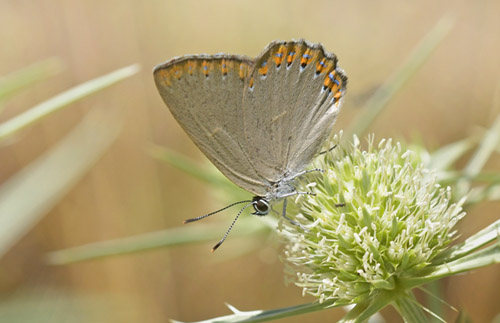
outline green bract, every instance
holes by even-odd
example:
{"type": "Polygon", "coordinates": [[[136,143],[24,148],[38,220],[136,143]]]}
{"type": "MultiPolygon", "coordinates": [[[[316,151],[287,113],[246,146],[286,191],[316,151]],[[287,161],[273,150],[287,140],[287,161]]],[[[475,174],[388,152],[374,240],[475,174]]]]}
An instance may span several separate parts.
{"type": "Polygon", "coordinates": [[[418,277],[431,262],[435,256],[449,245],[455,232],[452,227],[466,214],[462,211],[463,200],[455,204],[450,203],[450,189],[439,185],[435,174],[423,167],[419,155],[403,149],[399,143],[393,144],[392,140],[383,140],[375,147],[371,139],[366,150],[362,150],[358,139],[354,136],[354,144],[348,148],[337,147],[330,152],[319,156],[313,166],[323,169],[325,173],[313,172],[301,178],[300,191],[312,190],[316,195],[299,195],[296,200],[294,218],[302,227],[283,221],[279,230],[286,239],[285,256],[289,271],[296,285],[303,288],[303,292],[318,297],[320,302],[332,301],[336,304],[358,303],[382,290],[396,290],[404,279],[418,277]]]}

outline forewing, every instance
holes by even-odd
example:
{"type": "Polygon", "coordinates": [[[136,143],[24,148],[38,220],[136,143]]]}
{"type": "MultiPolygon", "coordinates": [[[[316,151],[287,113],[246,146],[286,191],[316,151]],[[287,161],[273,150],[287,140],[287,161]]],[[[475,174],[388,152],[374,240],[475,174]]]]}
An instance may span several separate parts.
{"type": "Polygon", "coordinates": [[[241,146],[243,140],[242,105],[242,96],[246,78],[253,65],[252,60],[246,57],[220,54],[216,55],[202,55],[186,56],[174,59],[155,67],[154,72],[155,82],[161,96],[174,117],[193,141],[213,164],[227,177],[237,185],[257,195],[264,195],[267,183],[255,173],[253,166],[241,146]]]}
{"type": "Polygon", "coordinates": [[[272,42],[256,60],[243,95],[243,116],[247,155],[253,155],[252,162],[259,175],[272,182],[280,181],[284,176],[294,175],[305,168],[320,148],[331,132],[341,104],[347,80],[342,70],[337,67],[336,55],[324,51],[320,44],[311,44],[303,40],[288,42],[272,42]]]}

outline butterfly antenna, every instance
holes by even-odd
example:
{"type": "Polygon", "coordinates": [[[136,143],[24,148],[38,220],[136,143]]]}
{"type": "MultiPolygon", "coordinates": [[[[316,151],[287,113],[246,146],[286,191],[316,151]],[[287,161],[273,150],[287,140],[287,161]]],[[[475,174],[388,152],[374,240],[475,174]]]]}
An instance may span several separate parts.
{"type": "Polygon", "coordinates": [[[213,247],[211,251],[214,252],[226,239],[229,233],[232,229],[235,223],[241,214],[246,208],[255,203],[254,201],[248,201],[251,202],[246,205],[240,210],[235,218],[226,232],[222,239],[213,247]]]}
{"type": "Polygon", "coordinates": [[[337,147],[337,144],[335,144],[335,145],[327,150],[319,152],[318,154],[321,155],[321,154],[325,154],[331,151],[337,147]]]}
{"type": "Polygon", "coordinates": [[[207,214],[195,218],[191,218],[184,221],[183,223],[185,224],[203,219],[207,217],[225,210],[233,206],[238,204],[252,202],[251,200],[243,200],[245,201],[241,201],[233,203],[223,208],[207,214]]]}

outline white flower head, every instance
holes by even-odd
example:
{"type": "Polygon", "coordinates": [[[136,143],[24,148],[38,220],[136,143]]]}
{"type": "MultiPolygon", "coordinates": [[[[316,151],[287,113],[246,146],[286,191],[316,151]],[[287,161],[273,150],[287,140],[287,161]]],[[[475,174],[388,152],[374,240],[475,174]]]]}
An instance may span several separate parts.
{"type": "MultiPolygon", "coordinates": [[[[463,217],[462,202],[455,204],[450,203],[451,189],[439,185],[435,174],[423,167],[419,155],[403,149],[401,145],[390,140],[383,140],[375,147],[371,138],[367,150],[362,150],[358,139],[354,137],[354,144],[348,148],[337,147],[329,153],[319,156],[315,161],[315,167],[323,169],[324,173],[312,172],[302,178],[302,190],[307,190],[310,183],[316,184],[308,190],[313,190],[316,196],[302,195],[295,202],[295,219],[300,227],[283,220],[279,230],[286,241],[285,256],[288,272],[294,272],[291,278],[305,293],[316,296],[320,302],[329,300],[338,303],[358,303],[380,290],[396,289],[400,281],[406,278],[418,276],[431,262],[434,257],[448,246],[454,234],[453,227],[463,217]]],[[[336,136],[334,144],[340,140],[336,136]]]]}

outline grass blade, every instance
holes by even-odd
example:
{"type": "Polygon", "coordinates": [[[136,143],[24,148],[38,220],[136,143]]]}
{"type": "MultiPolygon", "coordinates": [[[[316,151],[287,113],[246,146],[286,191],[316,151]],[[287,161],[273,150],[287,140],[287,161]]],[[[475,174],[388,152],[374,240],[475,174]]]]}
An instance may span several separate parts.
{"type": "MultiPolygon", "coordinates": [[[[54,265],[64,265],[72,263],[107,257],[114,256],[123,255],[151,250],[165,247],[210,241],[215,242],[219,240],[225,229],[219,225],[209,224],[193,225],[166,230],[158,231],[126,238],[98,242],[71,248],[52,252],[48,254],[46,258],[48,263],[54,265]]],[[[258,232],[269,232],[268,227],[259,221],[242,219],[240,225],[232,232],[232,236],[239,236],[254,235],[258,232]]]]}
{"type": "Polygon", "coordinates": [[[442,147],[431,153],[431,158],[430,163],[426,166],[430,169],[441,171],[446,171],[474,145],[476,140],[471,137],[465,139],[457,141],[442,147]]]}
{"type": "Polygon", "coordinates": [[[404,288],[410,288],[414,287],[449,276],[459,274],[464,272],[494,264],[500,263],[500,244],[497,243],[450,262],[445,263],[434,267],[433,269],[428,275],[407,279],[404,284],[404,288]]]}
{"type": "Polygon", "coordinates": [[[353,121],[352,125],[346,132],[344,138],[352,138],[352,134],[357,134],[360,138],[367,130],[370,125],[386,106],[391,99],[416,72],[442,41],[452,28],[454,24],[454,20],[448,16],[444,16],[439,21],[417,46],[413,52],[406,61],[375,93],[368,101],[363,108],[363,113],[357,119],[353,121]]]}
{"type": "Polygon", "coordinates": [[[39,219],[57,203],[72,186],[76,183],[107,149],[117,136],[121,127],[120,117],[107,111],[98,110],[90,112],[78,126],[54,147],[46,152],[26,167],[7,180],[0,188],[0,258],[29,230],[37,223],[39,219]]]}
{"type": "Polygon", "coordinates": [[[62,71],[63,65],[60,59],[54,57],[43,61],[38,62],[0,78],[0,103],[20,90],[38,81],[43,80],[62,71]]]}
{"type": "Polygon", "coordinates": [[[450,248],[436,256],[433,262],[435,264],[441,264],[445,262],[449,262],[466,255],[497,239],[500,239],[500,220],[496,221],[480,231],[466,239],[465,241],[450,248]]]}
{"type": "MultiPolygon", "coordinates": [[[[217,186],[223,186],[227,184],[227,180],[216,171],[203,166],[183,155],[168,148],[152,144],[147,147],[148,154],[154,158],[164,162],[201,181],[210,184],[217,186]]],[[[234,189],[234,186],[230,187],[234,189]]]]}
{"type": "MultiPolygon", "coordinates": [[[[246,323],[265,322],[282,318],[304,314],[332,307],[332,302],[316,303],[310,303],[294,306],[271,310],[240,311],[229,305],[228,306],[233,312],[234,314],[197,322],[195,323],[201,323],[244,322],[246,323]]],[[[171,320],[174,322],[181,322],[179,321],[171,320]]]]}
{"type": "Polygon", "coordinates": [[[42,103],[35,106],[15,117],[7,121],[0,125],[0,142],[10,136],[49,115],[67,106],[72,103],[106,87],[110,86],[122,80],[131,76],[139,71],[139,65],[132,65],[83,83],[64,92],[42,103]]]}
{"type": "Polygon", "coordinates": [[[224,192],[225,196],[230,195],[235,200],[241,200],[248,199],[248,193],[228,180],[224,175],[213,166],[206,167],[181,154],[166,147],[151,144],[146,148],[149,155],[156,159],[166,163],[175,168],[215,188],[220,189],[224,192]]]}
{"type": "MultiPolygon", "coordinates": [[[[469,161],[464,169],[463,174],[467,177],[473,177],[479,174],[482,169],[490,157],[492,153],[496,150],[500,143],[500,115],[498,115],[492,126],[488,130],[480,142],[479,146],[472,157],[469,161]]],[[[462,179],[457,185],[457,194],[461,195],[465,195],[469,190],[471,186],[471,182],[466,179],[462,179]]]]}
{"type": "MultiPolygon", "coordinates": [[[[429,318],[425,314],[425,310],[421,304],[416,300],[412,292],[408,292],[405,297],[400,297],[396,298],[394,302],[394,306],[406,323],[407,322],[429,322],[429,318]]],[[[442,319],[441,322],[445,322],[442,319]]]]}

